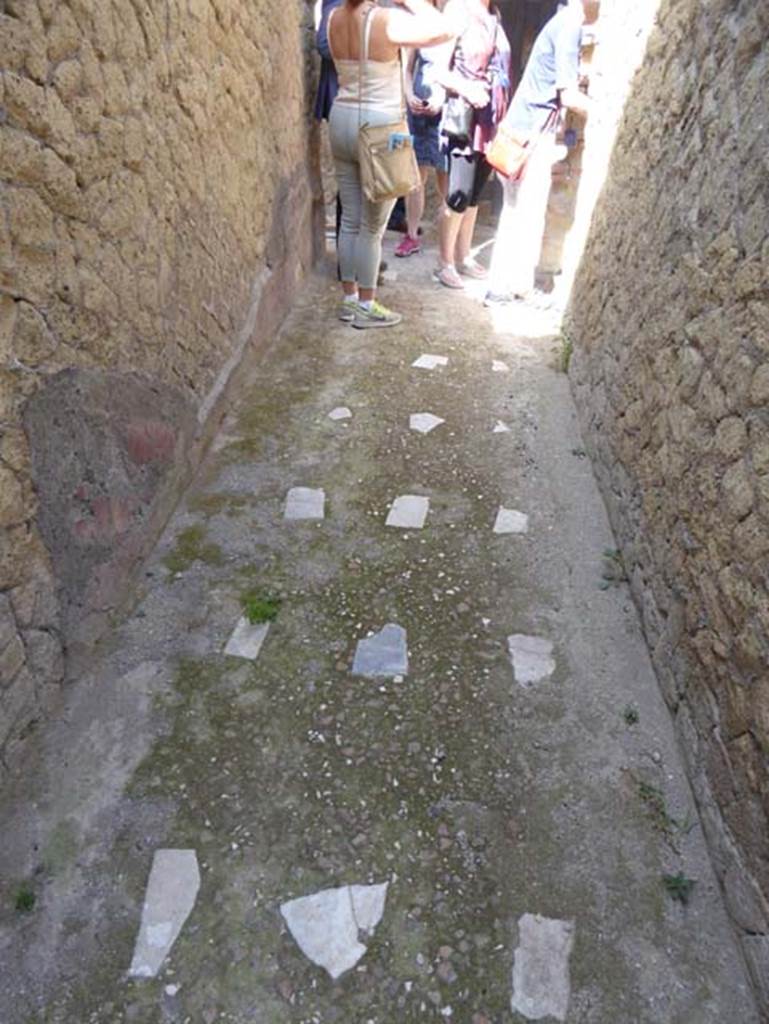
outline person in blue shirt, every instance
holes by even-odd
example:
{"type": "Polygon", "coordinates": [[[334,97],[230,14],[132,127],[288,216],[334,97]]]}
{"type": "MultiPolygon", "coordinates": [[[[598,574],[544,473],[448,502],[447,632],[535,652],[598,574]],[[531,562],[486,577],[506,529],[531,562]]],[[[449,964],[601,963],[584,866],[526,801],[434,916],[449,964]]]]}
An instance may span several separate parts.
{"type": "Polygon", "coordinates": [[[600,0],[569,0],[547,23],[537,37],[521,80],[502,124],[505,130],[519,139],[527,139],[531,153],[523,172],[517,180],[504,181],[504,201],[492,256],[486,304],[491,306],[519,299],[537,304],[547,304],[547,300],[534,290],[534,276],[542,244],[553,165],[560,157],[556,135],[561,112],[568,108],[587,116],[591,108],[591,101],[579,88],[579,71],[582,25],[596,21],[600,0]]]}
{"type": "Polygon", "coordinates": [[[322,0],[322,4],[319,21],[316,31],[316,47],[321,57],[321,69],[315,107],[315,116],[317,120],[327,120],[331,111],[331,107],[338,91],[338,82],[337,75],[329,47],[327,30],[329,16],[332,10],[340,5],[344,0],[322,0]]]}

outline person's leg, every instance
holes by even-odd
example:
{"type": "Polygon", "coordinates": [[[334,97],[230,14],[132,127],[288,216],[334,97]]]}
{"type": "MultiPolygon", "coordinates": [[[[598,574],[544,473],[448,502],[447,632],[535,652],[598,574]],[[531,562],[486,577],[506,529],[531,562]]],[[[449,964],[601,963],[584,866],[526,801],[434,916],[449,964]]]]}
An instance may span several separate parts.
{"type": "Polygon", "coordinates": [[[372,202],[363,196],[361,206],[360,226],[356,243],[355,257],[361,302],[374,301],[382,247],[382,238],[394,204],[393,200],[377,203],[372,202]]]}
{"type": "Polygon", "coordinates": [[[338,249],[338,264],[344,296],[355,296],[358,291],[356,268],[356,247],[360,229],[361,207],[361,195],[359,171],[358,165],[352,161],[336,159],[335,163],[342,207],[338,249]]]}
{"type": "Polygon", "coordinates": [[[440,168],[436,168],[435,174],[436,176],[436,185],[439,196],[445,201],[448,190],[448,173],[444,170],[440,168]]]}
{"type": "Polygon", "coordinates": [[[440,262],[443,267],[453,267],[457,236],[462,222],[463,214],[451,208],[448,204],[444,204],[439,216],[439,240],[440,262]]]}
{"type": "Polygon", "coordinates": [[[489,293],[494,296],[502,297],[509,293],[511,280],[511,269],[514,259],[515,250],[520,234],[518,226],[518,207],[519,183],[505,178],[503,184],[503,206],[501,211],[495,238],[489,272],[489,293]]]}
{"type": "Polygon", "coordinates": [[[405,237],[395,250],[395,256],[404,257],[419,252],[421,247],[418,241],[419,227],[424,212],[425,200],[425,185],[429,168],[424,166],[419,167],[421,182],[420,187],[405,197],[407,224],[407,232],[405,237]]]}
{"type": "Polygon", "coordinates": [[[420,187],[406,196],[406,204],[408,233],[413,240],[418,237],[419,229],[424,212],[425,204],[425,187],[428,175],[429,167],[425,166],[419,166],[420,178],[420,187]]]}
{"type": "Polygon", "coordinates": [[[457,274],[455,265],[457,242],[464,216],[469,207],[475,175],[475,161],[472,154],[449,150],[449,164],[447,197],[440,214],[439,227],[440,268],[437,275],[439,280],[448,287],[461,288],[463,285],[457,274]]]}
{"type": "Polygon", "coordinates": [[[358,276],[360,298],[352,323],[353,327],[361,329],[393,326],[399,323],[402,318],[400,314],[395,313],[376,301],[376,286],[381,256],[382,237],[394,204],[392,200],[379,203],[370,202],[364,195],[361,210],[361,224],[356,247],[356,263],[358,276]]]}
{"type": "Polygon", "coordinates": [[[516,205],[515,236],[508,268],[508,287],[514,295],[524,296],[533,289],[535,271],[541,250],[552,178],[552,167],[555,155],[555,133],[548,133],[541,140],[533,152],[520,185],[516,205]]]}
{"type": "Polygon", "coordinates": [[[468,259],[472,245],[472,242],[478,211],[477,205],[467,209],[462,217],[457,237],[455,249],[455,261],[457,266],[465,263],[468,259]]]}
{"type": "Polygon", "coordinates": [[[491,172],[490,166],[481,154],[475,154],[473,181],[469,204],[458,233],[456,245],[456,266],[469,276],[477,278],[487,277],[486,269],[477,261],[470,259],[470,254],[477,217],[480,196],[491,172]]]}
{"type": "Polygon", "coordinates": [[[359,168],[355,159],[356,151],[350,146],[352,126],[350,111],[334,106],[329,121],[329,131],[332,154],[334,159],[341,210],[340,225],[338,239],[338,262],[344,296],[354,296],[357,292],[357,278],[355,260],[356,244],[360,228],[362,195],[359,168]]]}

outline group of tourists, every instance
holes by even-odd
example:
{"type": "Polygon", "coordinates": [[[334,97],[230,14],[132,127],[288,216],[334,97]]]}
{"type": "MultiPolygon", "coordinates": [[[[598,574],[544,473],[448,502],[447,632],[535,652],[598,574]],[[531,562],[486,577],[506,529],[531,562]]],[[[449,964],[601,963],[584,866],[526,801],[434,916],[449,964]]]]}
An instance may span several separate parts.
{"type": "MultiPolygon", "coordinates": [[[[462,290],[465,278],[488,280],[487,306],[532,299],[534,274],[542,240],[553,162],[559,157],[556,136],[562,111],[569,108],[587,114],[590,100],[579,88],[580,43],[583,24],[596,19],[599,0],[567,0],[539,33],[517,89],[511,90],[511,50],[497,7],[489,0],[381,0],[324,0],[316,39],[323,59],[316,115],[327,119],[341,207],[338,231],[338,263],[343,294],[338,316],[359,328],[394,326],[402,317],[376,300],[383,237],[396,197],[372,198],[362,179],[360,142],[362,126],[395,126],[407,108],[408,134],[405,144],[414,148],[420,174],[406,197],[406,233],[394,254],[404,258],[420,251],[420,223],[425,207],[425,186],[432,167],[442,203],[438,223],[439,260],[432,277],[445,288],[462,290]],[[495,166],[503,179],[504,201],[489,270],[471,254],[479,197],[495,166]],[[512,168],[493,163],[502,137],[521,154],[512,168]]],[[[404,145],[403,133],[393,132],[387,148],[404,145]]]]}

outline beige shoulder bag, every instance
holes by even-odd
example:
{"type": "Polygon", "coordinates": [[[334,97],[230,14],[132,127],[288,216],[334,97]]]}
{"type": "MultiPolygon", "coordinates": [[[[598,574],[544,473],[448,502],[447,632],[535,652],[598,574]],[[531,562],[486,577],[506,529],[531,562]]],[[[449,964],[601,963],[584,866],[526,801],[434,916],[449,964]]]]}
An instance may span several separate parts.
{"type": "Polygon", "coordinates": [[[401,97],[402,115],[399,121],[374,126],[363,122],[362,107],[363,82],[368,54],[374,8],[368,12],[362,22],[359,68],[359,131],[358,152],[362,188],[365,195],[371,202],[382,202],[409,194],[420,186],[421,180],[407,120],[405,114],[405,99],[401,57],[401,97]]]}

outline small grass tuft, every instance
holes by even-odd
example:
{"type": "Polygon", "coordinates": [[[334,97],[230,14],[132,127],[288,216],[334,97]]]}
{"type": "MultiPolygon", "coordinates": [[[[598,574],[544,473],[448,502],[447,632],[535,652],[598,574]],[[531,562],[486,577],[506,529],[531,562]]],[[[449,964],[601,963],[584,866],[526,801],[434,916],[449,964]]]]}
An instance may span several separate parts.
{"type": "Polygon", "coordinates": [[[608,590],[611,586],[616,587],[628,581],[628,576],[622,555],[620,551],[616,549],[605,549],[603,553],[604,564],[601,579],[599,586],[601,590],[608,590]]]}
{"type": "Polygon", "coordinates": [[[206,530],[204,526],[197,524],[185,529],[178,535],[174,549],[163,559],[163,563],[171,573],[180,573],[186,570],[197,560],[208,564],[221,565],[223,561],[223,554],[220,547],[216,544],[206,541],[206,530]]]}
{"type": "Polygon", "coordinates": [[[558,352],[558,367],[561,372],[568,373],[573,352],[573,343],[567,332],[562,332],[560,336],[560,344],[558,352]]]}
{"type": "Polygon", "coordinates": [[[257,591],[250,590],[241,595],[241,605],[246,616],[251,624],[258,624],[275,621],[283,601],[279,598],[257,591]]]}
{"type": "Polygon", "coordinates": [[[671,875],[667,874],[663,875],[663,883],[668,893],[674,901],[687,905],[691,896],[696,880],[689,878],[680,871],[677,875],[671,875]]]}
{"type": "Polygon", "coordinates": [[[669,813],[664,794],[659,788],[642,780],[636,780],[638,787],[639,796],[646,806],[653,826],[663,837],[673,852],[680,854],[679,842],[682,838],[690,833],[696,824],[696,819],[691,819],[688,813],[683,821],[679,821],[669,813]]]}
{"type": "Polygon", "coordinates": [[[15,909],[17,913],[29,913],[34,909],[37,899],[36,894],[29,884],[24,883],[18,889],[15,896],[15,909]]]}
{"type": "Polygon", "coordinates": [[[633,705],[627,705],[623,712],[623,717],[626,725],[630,727],[638,723],[640,718],[638,710],[633,705]]]}

